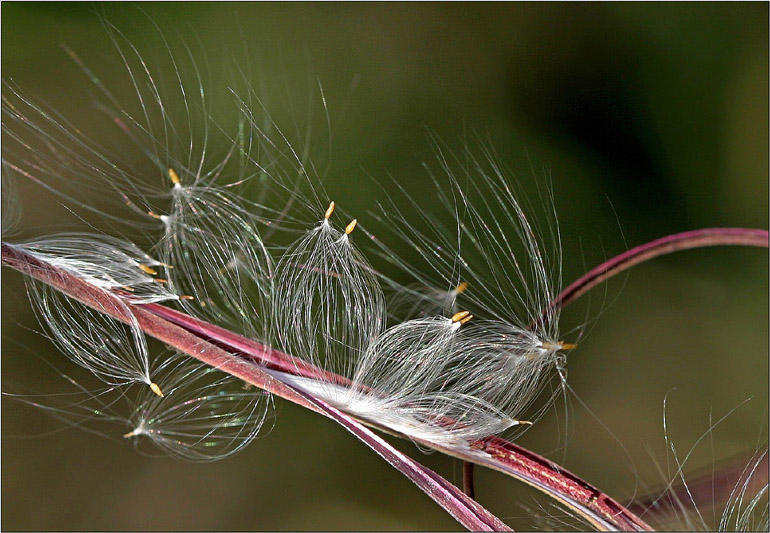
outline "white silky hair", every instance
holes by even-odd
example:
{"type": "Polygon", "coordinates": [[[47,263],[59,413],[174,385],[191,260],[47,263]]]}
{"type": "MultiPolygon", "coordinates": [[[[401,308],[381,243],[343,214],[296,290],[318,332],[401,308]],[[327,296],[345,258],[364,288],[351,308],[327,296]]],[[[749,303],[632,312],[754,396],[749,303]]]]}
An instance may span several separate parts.
{"type": "MultiPolygon", "coordinates": [[[[429,170],[434,187],[429,202],[416,197],[399,185],[400,194],[390,194],[373,215],[381,222],[380,233],[392,238],[393,244],[383,237],[371,240],[379,250],[375,252],[410,280],[409,285],[386,278],[382,281],[399,295],[423,291],[437,291],[455,305],[472,310],[475,315],[538,331],[541,337],[552,340],[558,337],[559,311],[549,305],[557,295],[561,284],[561,254],[558,226],[554,217],[546,218],[548,232],[542,232],[529,216],[515,182],[490,151],[485,151],[479,156],[467,147],[461,156],[436,148],[441,174],[429,170]],[[399,254],[396,244],[408,250],[399,254]]],[[[554,210],[549,192],[541,199],[546,209],[554,210]]]]}
{"type": "Polygon", "coordinates": [[[263,214],[271,215],[269,210],[256,201],[245,200],[269,164],[254,165],[266,153],[265,143],[253,144],[256,136],[247,117],[240,117],[236,128],[223,128],[213,117],[210,92],[195,61],[184,60],[190,49],[175,55],[167,41],[160,51],[171,74],[167,79],[156,79],[145,59],[115,26],[104,23],[124,64],[127,77],[136,92],[132,107],[118,100],[107,85],[84,64],[73,51],[68,50],[103,100],[98,108],[110,117],[115,131],[124,137],[119,149],[105,142],[97,142],[56,112],[26,95],[7,81],[3,97],[4,173],[14,173],[32,180],[78,206],[94,211],[110,223],[143,230],[154,244],[150,251],[166,263],[179,266],[168,277],[178,294],[195,297],[201,305],[186,305],[186,311],[249,334],[262,333],[264,295],[269,293],[272,265],[260,235],[263,214]],[[98,197],[101,207],[92,204],[98,197]]]}
{"type": "Polygon", "coordinates": [[[443,316],[407,321],[385,330],[369,345],[361,357],[347,386],[299,377],[290,377],[290,382],[360,418],[415,439],[451,446],[467,447],[469,441],[500,432],[516,423],[490,403],[455,387],[451,377],[459,368],[451,368],[459,323],[443,316]]]}
{"type": "Polygon", "coordinates": [[[323,220],[287,250],[277,266],[273,313],[275,324],[276,347],[350,380],[349,384],[324,383],[297,377],[293,382],[348,412],[387,428],[433,442],[453,443],[497,433],[521,422],[514,417],[528,406],[542,386],[538,374],[548,371],[562,345],[549,343],[528,329],[493,319],[464,327],[468,313],[460,313],[457,319],[438,316],[408,320],[384,329],[386,309],[380,288],[370,267],[358,257],[347,230],[344,234],[331,226],[332,203],[323,220]]]}
{"type": "Polygon", "coordinates": [[[144,389],[138,390],[133,410],[128,420],[132,430],[123,437],[140,440],[146,437],[155,446],[164,452],[193,462],[205,462],[222,459],[239,451],[258,435],[271,409],[272,399],[270,395],[247,385],[242,381],[226,373],[177,353],[165,357],[155,373],[164,384],[164,397],[159,397],[144,389]]]}
{"type": "Polygon", "coordinates": [[[720,517],[718,531],[770,531],[770,508],[768,504],[768,486],[767,477],[764,478],[764,482],[759,489],[752,491],[752,486],[759,484],[753,479],[756,473],[758,479],[762,480],[759,470],[763,462],[767,461],[767,448],[762,452],[756,453],[748,462],[744,468],[739,479],[731,491],[730,497],[720,517]]]}
{"type": "Polygon", "coordinates": [[[183,308],[192,314],[252,336],[264,335],[267,301],[271,292],[273,279],[273,261],[257,231],[256,222],[243,205],[227,189],[210,186],[185,186],[183,177],[177,179],[172,188],[173,203],[169,214],[159,216],[164,224],[164,235],[156,249],[165,262],[175,266],[168,276],[171,289],[181,295],[189,296],[191,301],[183,301],[183,308]]]}
{"type": "MultiPolygon", "coordinates": [[[[10,172],[3,168],[2,173],[2,191],[0,195],[2,214],[1,212],[2,223],[1,221],[3,238],[7,238],[16,234],[21,229],[21,208],[17,194],[15,181],[12,177],[10,172]]],[[[5,167],[4,161],[1,166],[5,167]]]]}
{"type": "MultiPolygon", "coordinates": [[[[463,181],[441,155],[443,182],[434,176],[438,195],[434,203],[410,196],[385,202],[379,217],[389,230],[372,242],[366,232],[340,231],[331,211],[287,248],[267,242],[283,225],[305,219],[324,193],[303,155],[276,126],[272,137],[253,114],[251,92],[237,99],[239,133],[232,135],[213,120],[202,77],[194,63],[192,84],[182,78],[180,65],[171,53],[171,84],[157,82],[139,53],[130,43],[117,46],[136,94],[137,112],[124,111],[105,85],[71,53],[106,100],[106,112],[139,150],[141,164],[116,161],[104,147],[82,135],[63,118],[9,85],[3,104],[4,131],[12,142],[5,171],[28,177],[64,197],[117,223],[126,224],[121,215],[78,201],[79,189],[104,189],[140,219],[130,221],[144,229],[154,244],[149,250],[160,259],[153,263],[128,242],[98,236],[29,245],[41,258],[125,299],[127,317],[132,303],[175,300],[186,312],[255,338],[344,378],[340,383],[281,376],[356,416],[415,438],[458,445],[515,426],[556,366],[560,373],[564,360],[558,336],[558,313],[548,307],[559,287],[559,249],[550,261],[503,171],[490,156],[468,159],[463,181]],[[375,243],[376,251],[409,279],[405,284],[378,274],[355,244],[358,234],[361,241],[375,243]],[[139,266],[163,268],[168,288],[139,266]],[[466,324],[449,318],[464,309],[480,316],[466,324]],[[84,181],[75,185],[62,174],[62,161],[84,181]],[[262,204],[274,192],[286,202],[276,210],[262,204]],[[173,120],[172,103],[176,101],[183,120],[173,120]],[[258,187],[258,201],[247,199],[253,185],[258,187]],[[397,294],[387,303],[382,286],[397,294]],[[427,205],[437,206],[443,213],[429,213],[427,205]],[[407,246],[403,255],[396,251],[399,244],[407,246]]],[[[140,330],[103,319],[93,329],[82,325],[96,312],[48,292],[35,296],[61,347],[70,357],[111,384],[150,380],[146,342],[140,330]],[[98,351],[100,336],[125,346],[98,351]]],[[[116,28],[106,25],[116,43],[125,39],[116,28]]]]}
{"type": "MultiPolygon", "coordinates": [[[[266,142],[258,143],[252,116],[239,116],[237,132],[230,135],[212,116],[209,92],[194,61],[186,65],[193,78],[182,75],[183,67],[166,44],[172,81],[157,79],[139,53],[115,27],[106,22],[136,96],[134,110],[124,106],[74,52],[67,50],[104,100],[99,106],[124,138],[120,149],[111,148],[107,140],[91,138],[66,118],[6,81],[3,96],[3,200],[10,200],[9,178],[14,175],[33,181],[73,205],[93,212],[112,225],[143,231],[157,261],[128,241],[103,235],[70,234],[38,238],[18,245],[39,259],[61,269],[118,298],[110,311],[124,318],[128,326],[34,281],[28,291],[51,337],[64,354],[108,384],[121,386],[139,381],[155,387],[138,395],[137,430],[171,452],[182,446],[189,459],[219,458],[237,450],[256,435],[267,410],[263,392],[251,391],[227,395],[198,377],[207,373],[204,367],[194,372],[180,364],[163,366],[162,376],[156,378],[146,339],[132,312],[132,305],[175,300],[186,312],[250,336],[265,338],[274,264],[259,232],[269,226],[272,234],[291,215],[272,211],[247,197],[257,183],[259,199],[268,192],[263,179],[274,161],[266,142]],[[204,411],[198,404],[226,406],[236,400],[253,414],[228,417],[226,410],[199,417],[204,411]],[[222,426],[229,431],[239,446],[217,445],[222,426]],[[177,389],[176,398],[188,395],[171,413],[166,396],[177,389]],[[183,428],[194,421],[197,425],[192,432],[183,428]]],[[[3,216],[15,213],[4,206],[3,216]]]]}
{"type": "Polygon", "coordinates": [[[165,264],[151,257],[132,242],[101,234],[79,233],[62,233],[29,240],[14,245],[40,260],[65,271],[102,290],[124,292],[127,300],[133,303],[147,303],[178,300],[179,296],[167,287],[165,278],[156,276],[164,269],[167,274],[173,270],[165,264]]]}
{"type": "Polygon", "coordinates": [[[459,295],[468,287],[461,285],[448,290],[423,285],[418,283],[412,283],[405,286],[400,286],[388,294],[387,301],[388,317],[390,321],[395,323],[412,318],[425,318],[435,316],[450,316],[460,311],[457,300],[459,295]]]}
{"type": "Polygon", "coordinates": [[[171,456],[190,462],[211,462],[227,457],[241,450],[262,431],[272,412],[270,395],[247,385],[241,380],[219,370],[191,359],[183,354],[167,351],[156,355],[152,372],[165,387],[165,397],[159,397],[145,387],[134,384],[98,389],[86,388],[80,381],[61,372],[55,364],[48,365],[70,387],[62,388],[55,395],[10,393],[3,391],[3,396],[37,407],[69,426],[80,428],[107,438],[120,438],[131,441],[141,454],[171,456]],[[116,429],[104,431],[105,424],[116,429]]]}
{"type": "MultiPolygon", "coordinates": [[[[558,226],[550,219],[548,227],[554,246],[545,251],[540,233],[530,220],[515,191],[514,184],[490,152],[478,158],[468,149],[463,158],[437,151],[443,177],[432,176],[436,194],[428,204],[402,190],[398,197],[390,197],[374,215],[385,229],[373,240],[375,252],[410,281],[406,283],[382,276],[382,281],[392,295],[389,300],[397,303],[392,319],[410,318],[396,313],[403,312],[418,316],[442,309],[444,314],[467,308],[477,317],[458,333],[458,356],[466,372],[458,373],[457,388],[491,403],[511,418],[532,421],[538,414],[524,412],[551,378],[564,379],[565,351],[575,347],[559,340],[559,310],[552,305],[561,284],[561,258],[558,226]],[[390,244],[389,236],[401,246],[390,244]],[[436,208],[428,211],[426,204],[436,208]]],[[[542,203],[552,209],[549,195],[542,203]]]]}
{"type": "MultiPolygon", "coordinates": [[[[285,251],[273,270],[271,256],[254,231],[245,208],[227,190],[208,185],[202,193],[183,185],[176,171],[169,173],[175,208],[170,215],[159,215],[164,224],[168,254],[161,258],[175,265],[166,271],[173,297],[188,289],[194,299],[185,307],[198,307],[196,314],[222,319],[220,307],[247,321],[259,322],[261,314],[244,294],[241,266],[232,264],[246,257],[262,257],[248,263],[246,279],[265,278],[261,297],[269,297],[270,342],[274,347],[349,380],[349,385],[282,376],[359,418],[418,439],[457,446],[521,423],[518,418],[537,395],[554,362],[563,362],[562,344],[513,321],[524,304],[519,301],[515,312],[505,309],[499,302],[523,297],[542,304],[550,298],[513,286],[512,293],[479,308],[494,317],[462,325],[446,316],[430,316],[400,322],[386,329],[388,311],[378,276],[352,242],[353,222],[344,233],[334,227],[330,213],[285,251]],[[508,322],[499,318],[507,312],[508,322]],[[217,301],[208,296],[216,291],[217,301]]],[[[118,240],[106,242],[122,275],[114,276],[106,254],[102,264],[92,265],[78,249],[88,248],[88,238],[29,246],[38,253],[48,252],[46,259],[110,291],[149,283],[151,288],[160,285],[138,265],[161,265],[132,245],[117,246],[118,240]]],[[[509,188],[504,195],[491,196],[501,207],[520,216],[518,232],[534,257],[530,259],[537,281],[550,288],[535,236],[509,188]]],[[[456,309],[462,281],[453,290],[426,292],[413,299],[423,311],[448,313],[456,309]]],[[[461,258],[461,250],[436,253],[444,248],[433,245],[429,253],[445,265],[452,259],[462,261],[464,278],[479,284],[481,277],[470,263],[461,258]]],[[[499,241],[472,233],[474,248],[487,252],[484,263],[511,250],[499,241]]],[[[96,373],[119,381],[120,371],[105,370],[92,363],[104,355],[73,358],[96,373]]],[[[79,333],[86,340],[62,346],[72,355],[95,343],[99,334],[79,333]]],[[[49,321],[62,338],[66,319],[62,314],[49,321]]],[[[143,337],[135,335],[141,362],[148,367],[143,337]]],[[[428,242],[422,233],[412,228],[414,250],[428,242]]],[[[107,358],[114,368],[116,361],[132,361],[128,353],[117,353],[107,358]]],[[[494,277],[502,273],[486,263],[480,268],[494,277]]],[[[482,223],[481,215],[467,204],[477,223],[482,223]]],[[[407,235],[407,229],[391,219],[393,227],[407,235]]],[[[513,261],[522,280],[526,277],[514,256],[513,261]]],[[[100,335],[117,337],[108,327],[100,335]]],[[[487,218],[483,220],[500,228],[498,220],[487,218]]],[[[55,316],[50,305],[44,308],[49,316],[55,316]]],[[[532,320],[537,310],[522,315],[532,320]]],[[[255,326],[252,330],[256,336],[263,327],[255,326]]],[[[479,304],[478,295],[467,302],[479,304]]],[[[555,320],[546,325],[553,332],[555,320]]]]}
{"type": "Polygon", "coordinates": [[[385,304],[381,289],[368,264],[352,243],[350,234],[334,228],[328,217],[324,219],[286,250],[277,265],[272,300],[273,346],[290,354],[306,360],[325,370],[349,377],[353,375],[366,349],[385,327],[385,304]]]}
{"type": "Polygon", "coordinates": [[[30,278],[27,282],[28,294],[41,322],[45,323],[52,341],[71,360],[90,371],[107,384],[117,385],[138,382],[153,386],[154,382],[150,375],[150,365],[147,341],[129,305],[118,299],[104,298],[104,305],[109,307],[106,311],[119,315],[124,319],[125,323],[64,295],[52,287],[30,278]]]}
{"type": "Polygon", "coordinates": [[[90,370],[106,383],[118,385],[137,381],[147,384],[158,394],[163,394],[150,375],[150,363],[146,339],[132,311],[132,305],[137,304],[179,300],[178,296],[166,287],[167,279],[156,277],[162,267],[171,270],[130,242],[101,234],[67,233],[33,239],[13,246],[23,250],[37,259],[74,276],[105,292],[102,305],[110,308],[105,310],[123,318],[123,322],[89,307],[37,281],[28,279],[28,293],[41,321],[47,325],[52,339],[63,352],[76,363],[90,370]]]}

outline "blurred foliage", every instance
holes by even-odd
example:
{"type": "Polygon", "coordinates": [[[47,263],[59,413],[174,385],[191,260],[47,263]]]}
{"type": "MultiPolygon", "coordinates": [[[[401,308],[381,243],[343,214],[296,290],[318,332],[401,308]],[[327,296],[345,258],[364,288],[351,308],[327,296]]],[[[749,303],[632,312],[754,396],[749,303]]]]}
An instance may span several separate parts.
{"type": "MultiPolygon", "coordinates": [[[[391,179],[428,201],[430,184],[421,163],[435,164],[428,132],[457,150],[478,145],[493,148],[529,195],[550,182],[562,231],[565,283],[623,249],[671,233],[707,226],[768,226],[768,5],[764,3],[453,3],[449,4],[353,3],[155,3],[143,4],[6,3],[2,5],[2,75],[97,136],[105,135],[105,117],[92,107],[94,88],[59,45],[64,42],[125,102],[134,92],[99,17],[117,26],[151,63],[165,40],[188,43],[221,94],[244,77],[267,96],[266,107],[302,133],[309,99],[318,98],[317,77],[327,98],[333,133],[314,127],[312,142],[333,198],[361,220],[381,193],[370,176],[387,188],[391,179]]],[[[665,397],[668,436],[685,451],[719,419],[735,409],[687,464],[694,469],[767,443],[768,327],[768,253],[756,250],[713,249],[681,253],[640,267],[564,312],[565,331],[584,326],[580,349],[571,356],[569,381],[574,393],[518,442],[552,458],[622,500],[662,484],[665,477],[654,464],[666,465],[663,412],[665,397]]],[[[215,464],[195,465],[139,456],[118,435],[106,440],[65,426],[36,409],[3,398],[2,529],[7,530],[138,530],[451,529],[457,526],[405,479],[333,423],[280,401],[274,430],[236,457],[215,464]]],[[[18,274],[3,270],[3,391],[46,392],[47,359],[62,367],[54,348],[39,334],[18,274]]],[[[477,472],[478,498],[516,529],[532,529],[536,495],[497,474],[477,472]]],[[[18,183],[24,228],[30,234],[62,229],[63,219],[76,221],[56,199],[30,183],[18,183]]],[[[422,456],[408,443],[397,445],[459,483],[460,465],[439,455],[422,456]]]]}

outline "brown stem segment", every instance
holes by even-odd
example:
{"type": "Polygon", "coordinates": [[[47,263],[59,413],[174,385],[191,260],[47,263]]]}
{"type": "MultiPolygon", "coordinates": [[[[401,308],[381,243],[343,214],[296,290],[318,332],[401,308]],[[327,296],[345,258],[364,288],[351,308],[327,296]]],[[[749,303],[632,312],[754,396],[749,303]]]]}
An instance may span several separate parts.
{"type": "Polygon", "coordinates": [[[466,461],[463,461],[463,490],[465,494],[471,498],[475,499],[474,476],[474,463],[466,461]]]}
{"type": "Polygon", "coordinates": [[[595,527],[602,530],[642,531],[653,530],[650,526],[619,503],[595,487],[554,463],[526,449],[498,437],[489,437],[471,444],[472,448],[482,451],[494,459],[494,463],[484,463],[485,465],[505,473],[516,472],[519,479],[549,495],[560,494],[558,500],[579,513],[595,527]]]}

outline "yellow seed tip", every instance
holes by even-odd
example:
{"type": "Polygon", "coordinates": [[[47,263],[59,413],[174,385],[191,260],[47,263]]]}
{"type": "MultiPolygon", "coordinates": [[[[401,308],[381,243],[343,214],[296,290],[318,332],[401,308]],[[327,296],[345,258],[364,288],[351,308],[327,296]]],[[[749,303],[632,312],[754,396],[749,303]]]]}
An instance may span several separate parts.
{"type": "Polygon", "coordinates": [[[139,268],[144,272],[150,275],[157,275],[157,271],[146,265],[139,263],[139,268]]]}
{"type": "Polygon", "coordinates": [[[454,322],[458,322],[464,319],[470,315],[470,311],[462,311],[455,314],[451,317],[451,321],[454,322]]]}
{"type": "Polygon", "coordinates": [[[468,315],[459,321],[461,325],[463,325],[470,321],[473,317],[473,316],[474,315],[470,314],[468,315]]]}
{"type": "Polygon", "coordinates": [[[576,348],[577,348],[578,345],[577,344],[565,343],[561,343],[561,350],[572,350],[576,348]]]}
{"type": "Polygon", "coordinates": [[[151,390],[158,396],[160,397],[164,397],[164,395],[160,388],[157,384],[153,382],[150,385],[151,390]]]}
{"type": "Polygon", "coordinates": [[[469,284],[467,283],[469,282],[462,282],[456,287],[455,292],[459,294],[464,292],[467,288],[469,284]]]}
{"type": "Polygon", "coordinates": [[[333,213],[335,208],[335,202],[331,201],[324,215],[324,219],[329,219],[333,213]]]}
{"type": "Polygon", "coordinates": [[[357,220],[355,219],[349,223],[345,229],[345,234],[350,235],[355,228],[357,224],[357,220]]]}
{"type": "Polygon", "coordinates": [[[123,435],[123,438],[130,438],[136,435],[135,430],[131,430],[133,431],[127,433],[123,435]]]}
{"type": "Polygon", "coordinates": [[[168,168],[168,173],[169,177],[174,185],[178,185],[181,183],[178,175],[172,168],[168,168]]]}

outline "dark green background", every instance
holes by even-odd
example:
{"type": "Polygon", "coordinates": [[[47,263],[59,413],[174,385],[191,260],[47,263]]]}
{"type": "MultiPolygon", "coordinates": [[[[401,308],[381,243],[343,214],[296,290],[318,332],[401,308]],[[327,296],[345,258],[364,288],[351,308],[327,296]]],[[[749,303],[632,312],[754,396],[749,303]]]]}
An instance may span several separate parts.
{"type": "MultiPolygon", "coordinates": [[[[768,227],[768,7],[766,3],[458,4],[160,4],[120,5],[6,3],[2,5],[2,75],[88,129],[105,118],[88,106],[92,86],[58,45],[65,42],[122,98],[132,98],[124,70],[98,16],[101,12],[150,58],[158,41],[157,23],[170,40],[186,35],[214,66],[249,54],[258,84],[275,92],[284,117],[301,124],[307,112],[301,102],[292,113],[284,101],[307,99],[316,75],[324,88],[335,129],[327,186],[352,214],[367,213],[376,191],[362,175],[429,188],[421,162],[434,160],[428,130],[458,150],[475,134],[495,149],[527,190],[550,175],[562,231],[565,283],[623,249],[671,233],[708,226],[768,227]]],[[[685,470],[695,470],[767,443],[768,329],[768,260],[763,250],[713,249],[681,253],[639,267],[564,313],[565,331],[588,321],[580,348],[569,357],[569,382],[574,390],[567,418],[561,403],[518,442],[555,459],[623,501],[668,478],[662,407],[667,394],[667,432],[682,455],[720,418],[738,406],[696,450],[685,470]]],[[[446,529],[458,526],[410,483],[335,424],[279,400],[274,430],[231,459],[203,466],[140,456],[116,433],[111,440],[68,428],[36,409],[4,398],[2,434],[2,528],[53,530],[446,529]]],[[[3,390],[48,391],[41,358],[65,362],[39,335],[19,275],[3,270],[3,390]]],[[[478,499],[515,528],[529,529],[540,498],[501,475],[478,471],[478,499]]],[[[54,198],[28,183],[18,184],[26,236],[59,229],[64,211],[54,198]]],[[[458,483],[459,463],[437,455],[423,456],[406,442],[398,446],[458,483]]]]}

